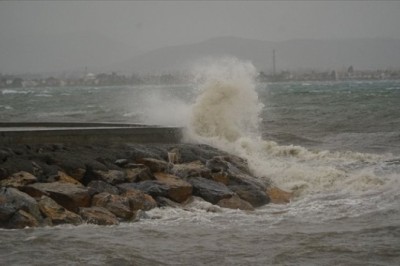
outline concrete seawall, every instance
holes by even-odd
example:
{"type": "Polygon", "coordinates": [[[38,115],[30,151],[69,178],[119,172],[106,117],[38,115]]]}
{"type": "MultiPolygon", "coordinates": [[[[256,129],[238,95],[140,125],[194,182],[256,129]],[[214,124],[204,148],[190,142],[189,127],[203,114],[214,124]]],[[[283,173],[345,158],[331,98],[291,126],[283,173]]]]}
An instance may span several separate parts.
{"type": "Polygon", "coordinates": [[[182,136],[182,128],[174,127],[169,127],[153,126],[137,124],[107,123],[65,123],[61,122],[51,123],[11,123],[0,123],[0,144],[49,143],[76,143],[80,144],[95,143],[180,143],[182,136]]]}

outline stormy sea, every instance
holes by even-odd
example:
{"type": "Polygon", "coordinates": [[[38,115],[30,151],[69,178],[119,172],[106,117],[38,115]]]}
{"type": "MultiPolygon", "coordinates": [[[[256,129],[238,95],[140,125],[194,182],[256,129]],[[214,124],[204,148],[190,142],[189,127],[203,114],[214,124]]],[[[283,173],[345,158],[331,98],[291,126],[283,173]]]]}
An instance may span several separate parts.
{"type": "Polygon", "coordinates": [[[132,223],[123,223],[116,226],[70,225],[12,230],[0,229],[0,261],[2,265],[248,265],[400,265],[400,80],[268,83],[256,83],[256,71],[251,63],[234,60],[223,60],[210,64],[196,67],[193,83],[182,85],[148,85],[101,87],[67,87],[11,88],[0,89],[0,121],[7,122],[67,121],[80,122],[120,122],[185,127],[185,142],[204,143],[247,159],[254,175],[271,180],[279,187],[294,193],[294,197],[288,205],[269,204],[250,212],[220,208],[217,212],[208,212],[208,203],[199,201],[184,209],[170,208],[157,208],[147,212],[148,218],[132,223]]]}

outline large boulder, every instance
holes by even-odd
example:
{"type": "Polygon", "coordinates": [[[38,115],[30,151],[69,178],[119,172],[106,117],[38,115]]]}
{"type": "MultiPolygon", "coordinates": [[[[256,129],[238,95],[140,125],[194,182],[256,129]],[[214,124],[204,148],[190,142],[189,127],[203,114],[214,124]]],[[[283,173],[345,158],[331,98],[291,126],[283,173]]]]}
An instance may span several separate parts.
{"type": "Polygon", "coordinates": [[[218,203],[219,201],[223,199],[232,197],[234,194],[228,187],[223,184],[214,181],[209,179],[207,179],[200,177],[192,177],[194,178],[189,178],[188,181],[193,187],[193,195],[198,196],[211,203],[214,204],[218,203]]]}
{"type": "Polygon", "coordinates": [[[12,187],[16,188],[28,185],[36,182],[37,180],[37,178],[33,175],[30,173],[24,171],[20,171],[20,172],[15,173],[10,176],[7,178],[0,181],[0,187],[12,187]]]}
{"type": "Polygon", "coordinates": [[[6,226],[7,228],[20,229],[27,227],[35,227],[39,226],[39,222],[34,216],[27,212],[21,209],[16,212],[11,218],[6,226]]]}
{"type": "Polygon", "coordinates": [[[58,204],[52,199],[46,196],[42,196],[38,201],[39,207],[42,213],[51,220],[54,225],[67,223],[69,224],[73,224],[77,225],[82,223],[82,220],[80,216],[72,212],[67,210],[63,207],[58,204]]]}
{"type": "Polygon", "coordinates": [[[158,206],[156,202],[150,195],[146,194],[139,190],[131,188],[122,193],[121,196],[126,197],[129,201],[130,205],[130,209],[134,211],[138,210],[142,210],[146,211],[154,208],[158,206]]]}
{"type": "Polygon", "coordinates": [[[262,190],[255,186],[253,185],[248,184],[244,185],[232,185],[227,187],[237,194],[240,198],[248,202],[254,207],[259,207],[269,203],[270,199],[266,193],[262,190]]]}
{"type": "Polygon", "coordinates": [[[167,197],[175,201],[180,203],[183,202],[189,198],[192,194],[192,186],[191,184],[172,175],[164,173],[158,172],[160,173],[155,173],[154,175],[159,182],[167,186],[167,197]]]}
{"type": "Polygon", "coordinates": [[[220,206],[220,207],[234,209],[246,210],[250,211],[254,210],[253,206],[248,202],[241,199],[239,196],[235,195],[229,198],[222,199],[216,204],[220,206]]]}
{"type": "MultiPolygon", "coordinates": [[[[40,212],[38,204],[35,199],[28,195],[14,188],[8,187],[9,188],[3,187],[0,190],[0,224],[4,224],[9,219],[16,213],[20,210],[22,210],[31,215],[36,221],[41,222],[43,218],[40,212]]],[[[19,213],[25,217],[26,215],[19,213]]]]}
{"type": "Polygon", "coordinates": [[[83,219],[86,223],[101,225],[115,225],[119,224],[118,218],[111,212],[108,210],[104,208],[100,207],[91,207],[89,208],[80,208],[79,213],[83,219]]]}
{"type": "Polygon", "coordinates": [[[27,193],[36,197],[41,197],[42,195],[46,195],[50,197],[54,200],[59,204],[70,211],[77,213],[80,207],[88,207],[90,204],[90,195],[88,189],[84,187],[67,183],[59,182],[54,182],[52,183],[37,183],[27,186],[22,189],[27,193]]]}
{"type": "Polygon", "coordinates": [[[113,195],[106,192],[104,192],[94,196],[92,200],[92,206],[101,207],[102,207],[108,210],[118,217],[126,220],[130,220],[135,217],[135,212],[131,211],[129,199],[123,196],[117,195],[113,195]]]}
{"type": "Polygon", "coordinates": [[[137,183],[132,183],[122,184],[118,185],[118,188],[123,191],[129,187],[137,189],[145,193],[150,195],[154,198],[156,198],[160,196],[163,197],[167,197],[169,186],[157,180],[148,180],[137,183]]]}

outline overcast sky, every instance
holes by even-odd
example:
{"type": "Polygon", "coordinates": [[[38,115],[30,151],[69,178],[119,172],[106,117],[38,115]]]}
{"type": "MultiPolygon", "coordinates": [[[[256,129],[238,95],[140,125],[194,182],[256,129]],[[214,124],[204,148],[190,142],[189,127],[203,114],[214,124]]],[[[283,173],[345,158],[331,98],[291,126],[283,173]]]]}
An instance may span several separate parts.
{"type": "Polygon", "coordinates": [[[170,1],[158,2],[154,1],[144,2],[122,2],[90,1],[86,2],[60,1],[53,2],[49,1],[41,2],[37,1],[27,2],[0,2],[0,35],[65,33],[80,31],[91,31],[101,33],[118,41],[131,44],[136,48],[145,50],[163,46],[196,42],[218,36],[234,36],[274,41],[303,38],[324,39],[330,38],[371,37],[383,37],[400,38],[400,1],[385,2],[381,1],[332,1],[326,2],[322,1],[244,2],[230,2],[226,1],[218,2],[170,1]]]}
{"type": "MultiPolygon", "coordinates": [[[[232,36],[272,41],[296,39],[329,39],[386,37],[400,39],[400,1],[278,1],[274,2],[258,1],[254,2],[206,1],[159,1],[137,2],[107,1],[0,1],[0,49],[3,54],[12,52],[12,45],[6,45],[6,39],[18,43],[30,44],[30,38],[44,36],[77,33],[99,34],[125,47],[128,46],[132,55],[164,46],[193,43],[219,36],[232,36]],[[7,47],[8,51],[4,51],[3,47],[7,47]]],[[[38,43],[32,41],[32,45],[38,43]]]]}

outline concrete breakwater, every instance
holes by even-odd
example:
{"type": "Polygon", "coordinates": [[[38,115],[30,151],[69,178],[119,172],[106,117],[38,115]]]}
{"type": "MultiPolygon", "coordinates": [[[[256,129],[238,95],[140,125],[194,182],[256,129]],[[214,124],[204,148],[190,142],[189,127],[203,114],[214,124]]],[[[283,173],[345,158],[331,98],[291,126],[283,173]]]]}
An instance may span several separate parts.
{"type": "Polygon", "coordinates": [[[53,122],[49,123],[43,122],[27,122],[23,123],[3,122],[0,125],[0,144],[45,143],[75,143],[79,144],[96,143],[127,143],[131,142],[136,143],[177,143],[181,141],[182,135],[182,129],[175,127],[167,127],[136,124],[112,123],[85,123],[53,122]]]}
{"type": "Polygon", "coordinates": [[[194,199],[202,200],[213,204],[208,211],[217,211],[221,208],[230,208],[251,211],[270,202],[289,202],[291,194],[274,187],[267,179],[253,176],[250,171],[245,160],[206,145],[186,144],[179,143],[135,144],[119,143],[95,145],[70,143],[66,144],[23,144],[0,145],[0,227],[9,228],[19,228],[68,223],[72,224],[91,223],[103,225],[113,225],[122,221],[127,222],[146,217],[145,211],[158,207],[167,206],[182,209],[194,199]]]}

